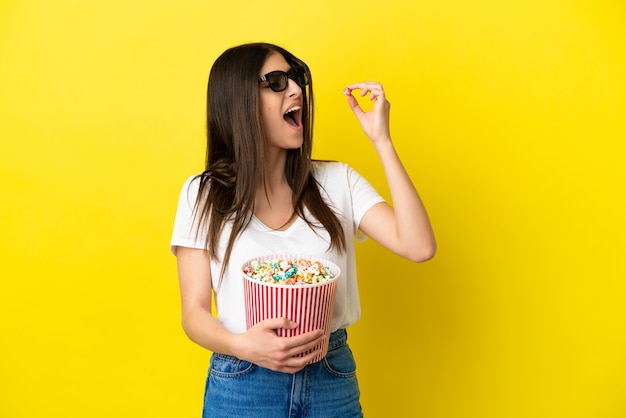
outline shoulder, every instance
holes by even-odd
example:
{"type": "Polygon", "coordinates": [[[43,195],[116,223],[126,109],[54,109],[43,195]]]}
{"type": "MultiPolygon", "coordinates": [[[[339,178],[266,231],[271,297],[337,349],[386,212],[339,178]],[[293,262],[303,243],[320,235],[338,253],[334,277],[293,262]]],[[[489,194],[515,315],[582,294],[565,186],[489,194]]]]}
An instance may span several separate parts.
{"type": "Polygon", "coordinates": [[[187,194],[191,193],[195,195],[198,191],[200,186],[200,182],[201,176],[199,175],[190,175],[184,182],[182,188],[181,193],[187,193],[187,194]]]}
{"type": "Polygon", "coordinates": [[[190,206],[194,206],[193,205],[197,199],[200,190],[200,186],[203,178],[202,174],[196,174],[188,177],[184,182],[181,189],[179,198],[180,202],[184,201],[186,200],[190,206]]]}
{"type": "Polygon", "coordinates": [[[357,186],[365,180],[363,176],[348,164],[343,162],[329,161],[313,161],[313,176],[322,186],[327,187],[352,188],[357,186]]]}
{"type": "Polygon", "coordinates": [[[347,164],[342,162],[330,161],[313,161],[313,168],[312,173],[316,180],[321,183],[325,183],[329,181],[337,181],[339,177],[344,177],[348,175],[348,173],[352,171],[351,167],[347,164]]]}

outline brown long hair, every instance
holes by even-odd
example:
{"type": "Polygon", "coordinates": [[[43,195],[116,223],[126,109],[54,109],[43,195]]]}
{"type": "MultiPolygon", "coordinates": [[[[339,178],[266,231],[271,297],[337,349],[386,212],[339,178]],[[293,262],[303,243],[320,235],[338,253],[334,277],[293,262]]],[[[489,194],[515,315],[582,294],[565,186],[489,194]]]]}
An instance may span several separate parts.
{"type": "MultiPolygon", "coordinates": [[[[207,146],[205,171],[198,177],[200,182],[199,191],[194,210],[195,216],[199,217],[198,230],[208,227],[206,242],[206,247],[211,257],[218,259],[217,249],[220,235],[226,222],[232,222],[232,228],[225,251],[220,280],[222,279],[236,239],[249,224],[254,206],[256,187],[265,172],[264,144],[265,140],[260,120],[259,99],[259,71],[271,53],[280,53],[290,66],[303,65],[311,81],[309,68],[305,63],[281,47],[266,43],[250,43],[227,49],[213,64],[209,77],[207,93],[207,146]]],[[[321,228],[327,230],[331,241],[328,247],[344,252],[346,247],[344,231],[337,215],[323,199],[320,192],[321,187],[312,175],[312,159],[313,103],[312,80],[309,85],[302,88],[303,99],[302,116],[304,142],[300,148],[287,150],[285,172],[288,183],[292,190],[293,202],[296,215],[304,219],[312,229],[321,228]],[[305,218],[304,207],[310,211],[316,221],[305,218]]]]}

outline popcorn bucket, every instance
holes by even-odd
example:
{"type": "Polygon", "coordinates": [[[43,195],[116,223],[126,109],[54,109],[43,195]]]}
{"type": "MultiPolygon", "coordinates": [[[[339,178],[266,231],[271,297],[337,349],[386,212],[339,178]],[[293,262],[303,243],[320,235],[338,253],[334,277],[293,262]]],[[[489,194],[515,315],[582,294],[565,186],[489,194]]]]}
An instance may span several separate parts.
{"type": "Polygon", "coordinates": [[[244,281],[244,288],[246,319],[246,324],[248,329],[264,319],[285,317],[298,324],[296,329],[278,329],[276,333],[280,336],[289,337],[322,328],[326,334],[324,341],[312,349],[297,356],[301,357],[319,348],[323,350],[311,362],[320,361],[326,354],[328,350],[331,323],[334,307],[336,288],[340,273],[339,266],[327,260],[311,256],[293,255],[268,255],[248,260],[242,267],[242,273],[244,281]],[[311,284],[278,284],[271,282],[264,282],[247,275],[243,270],[255,260],[262,264],[275,260],[283,260],[294,261],[302,259],[320,263],[328,267],[333,277],[327,281],[311,284]]]}

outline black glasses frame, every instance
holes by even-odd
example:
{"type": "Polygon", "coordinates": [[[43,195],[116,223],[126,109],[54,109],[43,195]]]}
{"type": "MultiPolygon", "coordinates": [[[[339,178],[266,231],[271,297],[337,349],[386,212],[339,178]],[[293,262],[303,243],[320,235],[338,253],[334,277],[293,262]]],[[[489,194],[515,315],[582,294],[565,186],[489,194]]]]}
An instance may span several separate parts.
{"type": "Polygon", "coordinates": [[[286,72],[278,70],[270,72],[262,76],[258,79],[259,83],[264,82],[268,82],[268,87],[275,92],[280,92],[286,89],[288,85],[288,79],[291,79],[301,88],[309,84],[309,77],[304,67],[300,66],[296,66],[291,68],[286,72]]]}

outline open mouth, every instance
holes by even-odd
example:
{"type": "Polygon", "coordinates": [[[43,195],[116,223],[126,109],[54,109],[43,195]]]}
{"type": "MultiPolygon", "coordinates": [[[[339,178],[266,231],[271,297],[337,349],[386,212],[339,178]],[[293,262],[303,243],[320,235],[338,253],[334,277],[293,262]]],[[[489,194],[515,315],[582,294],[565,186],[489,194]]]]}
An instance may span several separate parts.
{"type": "Polygon", "coordinates": [[[291,126],[296,127],[300,127],[301,123],[301,107],[299,106],[294,106],[290,108],[284,113],[283,117],[291,126]]]}

